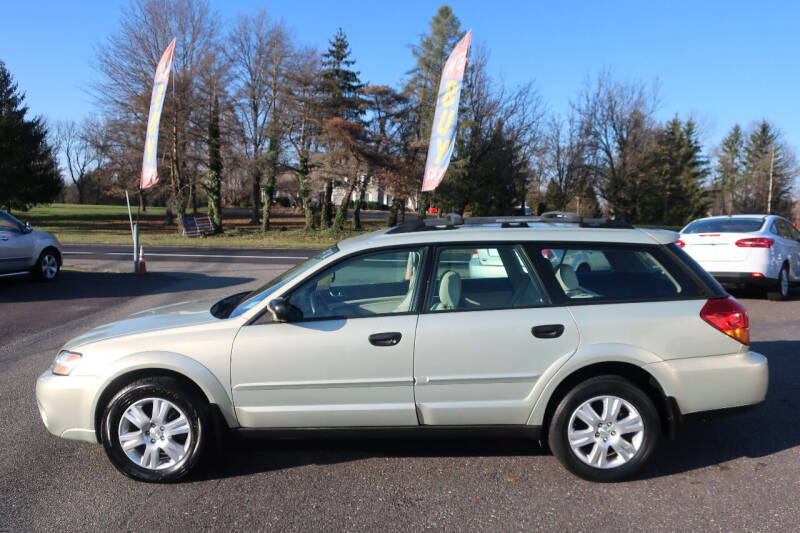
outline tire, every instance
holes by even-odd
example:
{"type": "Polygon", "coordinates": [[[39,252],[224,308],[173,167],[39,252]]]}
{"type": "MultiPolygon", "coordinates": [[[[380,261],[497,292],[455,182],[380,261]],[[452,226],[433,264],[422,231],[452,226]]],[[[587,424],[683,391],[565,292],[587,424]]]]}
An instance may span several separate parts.
{"type": "Polygon", "coordinates": [[[38,280],[47,282],[55,279],[60,269],[60,262],[58,253],[50,249],[45,249],[40,255],[32,271],[32,273],[38,280]]]}
{"type": "Polygon", "coordinates": [[[779,301],[786,300],[789,295],[789,285],[790,287],[789,278],[788,265],[784,263],[779,273],[778,279],[774,288],[767,291],[767,299],[774,301],[779,301]]]}
{"type": "Polygon", "coordinates": [[[574,387],[559,403],[553,415],[548,432],[548,444],[554,455],[570,472],[584,479],[602,482],[620,481],[634,477],[651,457],[656,447],[660,434],[659,414],[652,401],[641,389],[622,377],[607,375],[592,378],[574,387]],[[602,417],[603,411],[617,405],[614,400],[618,400],[617,415],[602,417]],[[584,419],[592,419],[592,427],[587,423],[584,419]],[[575,446],[570,444],[570,434],[575,442],[575,446]],[[608,399],[608,407],[604,403],[604,399],[608,399]],[[623,431],[618,430],[624,425],[623,431]]]}
{"type": "Polygon", "coordinates": [[[101,423],[101,437],[107,455],[116,468],[127,477],[146,482],[165,483],[177,481],[191,472],[201,459],[211,427],[207,401],[172,377],[154,377],[136,381],[126,386],[115,395],[106,408],[101,423]],[[121,441],[129,445],[124,450],[121,441]]]}

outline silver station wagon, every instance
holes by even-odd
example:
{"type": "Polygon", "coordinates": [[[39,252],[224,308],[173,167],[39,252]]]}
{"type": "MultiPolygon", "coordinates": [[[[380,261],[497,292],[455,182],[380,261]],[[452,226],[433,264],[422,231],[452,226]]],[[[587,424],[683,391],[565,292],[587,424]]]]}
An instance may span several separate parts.
{"type": "Polygon", "coordinates": [[[766,358],[749,350],[748,313],[675,244],[675,232],[637,229],[618,221],[581,219],[574,214],[554,213],[539,217],[461,218],[457,216],[410,223],[343,241],[255,290],[214,301],[183,303],[145,311],[93,330],[68,342],[37,381],[36,394],[42,419],[50,432],[61,437],[102,443],[112,463],[124,474],[143,481],[173,482],[190,472],[219,432],[286,438],[358,431],[366,435],[447,435],[524,436],[545,442],[568,470],[589,480],[612,481],[633,477],[652,457],[661,435],[673,436],[685,422],[755,406],[765,399],[768,378],[766,358]]]}

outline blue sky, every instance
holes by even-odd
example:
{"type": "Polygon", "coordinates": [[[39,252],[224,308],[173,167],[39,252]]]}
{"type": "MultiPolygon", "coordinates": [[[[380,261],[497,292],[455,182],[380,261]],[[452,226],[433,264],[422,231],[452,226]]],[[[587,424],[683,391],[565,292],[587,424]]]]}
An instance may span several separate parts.
{"type": "MultiPolygon", "coordinates": [[[[796,150],[800,147],[800,105],[797,94],[800,83],[800,4],[794,2],[746,1],[692,2],[567,1],[563,2],[512,1],[504,2],[454,1],[450,3],[465,28],[472,28],[474,41],[484,44],[490,53],[490,69],[510,87],[533,79],[549,110],[564,114],[586,78],[607,67],[620,79],[661,82],[662,105],[659,118],[695,116],[702,126],[707,151],[737,122],[744,126],[764,117],[779,126],[796,150]]],[[[124,0],[29,1],[5,2],[0,20],[0,56],[27,95],[30,110],[51,119],[78,119],[93,112],[91,100],[84,90],[94,75],[90,68],[95,46],[117,28],[124,0]]],[[[300,42],[322,48],[340,25],[348,36],[363,81],[395,85],[413,64],[409,46],[417,41],[441,2],[431,1],[376,2],[303,0],[297,1],[211,0],[211,6],[225,23],[233,20],[239,11],[254,11],[263,5],[275,18],[283,18],[300,42]]]]}

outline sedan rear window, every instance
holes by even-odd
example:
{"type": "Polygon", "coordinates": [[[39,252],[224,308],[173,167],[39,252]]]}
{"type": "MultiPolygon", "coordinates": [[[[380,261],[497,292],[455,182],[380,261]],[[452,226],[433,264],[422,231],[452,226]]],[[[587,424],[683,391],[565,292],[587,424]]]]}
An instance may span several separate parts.
{"type": "Polygon", "coordinates": [[[764,218],[723,218],[721,219],[714,219],[698,220],[691,223],[681,232],[684,233],[693,234],[700,233],[745,233],[756,232],[760,230],[764,223],[764,218]]]}

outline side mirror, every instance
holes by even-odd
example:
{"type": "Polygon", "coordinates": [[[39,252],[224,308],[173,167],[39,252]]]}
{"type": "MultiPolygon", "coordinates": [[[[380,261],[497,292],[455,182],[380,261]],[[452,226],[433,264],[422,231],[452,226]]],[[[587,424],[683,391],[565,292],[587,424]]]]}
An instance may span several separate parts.
{"type": "Polygon", "coordinates": [[[31,233],[33,230],[33,228],[30,222],[26,222],[23,228],[23,233],[31,233]]]}
{"type": "Polygon", "coordinates": [[[286,301],[282,298],[275,298],[268,303],[268,308],[274,319],[279,322],[287,322],[289,318],[288,306],[286,301]]]}

